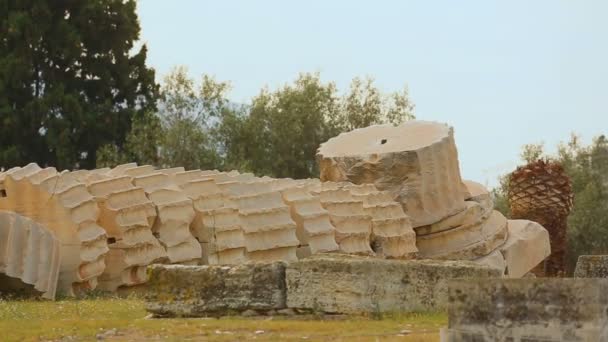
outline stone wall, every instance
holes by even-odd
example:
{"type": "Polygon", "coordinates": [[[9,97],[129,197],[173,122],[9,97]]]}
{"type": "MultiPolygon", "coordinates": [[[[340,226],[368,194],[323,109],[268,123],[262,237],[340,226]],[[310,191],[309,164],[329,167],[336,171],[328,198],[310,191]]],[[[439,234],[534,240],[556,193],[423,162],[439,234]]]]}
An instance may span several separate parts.
{"type": "Polygon", "coordinates": [[[442,342],[460,341],[509,341],[513,342],[526,341],[608,341],[608,279],[569,279],[547,278],[529,279],[484,279],[473,282],[464,280],[454,280],[449,283],[448,328],[442,331],[442,342]]]}
{"type": "Polygon", "coordinates": [[[154,265],[149,268],[148,294],[146,300],[147,310],[157,316],[194,317],[230,315],[253,311],[258,314],[270,314],[287,308],[299,313],[353,314],[400,312],[431,311],[445,309],[447,302],[447,280],[455,278],[499,277],[501,271],[465,261],[397,260],[385,260],[368,257],[330,254],[314,256],[297,262],[250,263],[233,266],[202,266],[154,265]]]}

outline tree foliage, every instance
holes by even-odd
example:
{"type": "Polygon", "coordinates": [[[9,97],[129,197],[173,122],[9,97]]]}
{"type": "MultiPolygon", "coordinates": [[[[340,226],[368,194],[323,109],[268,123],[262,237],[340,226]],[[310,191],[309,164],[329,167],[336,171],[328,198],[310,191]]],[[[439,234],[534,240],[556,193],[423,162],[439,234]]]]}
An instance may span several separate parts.
{"type": "Polygon", "coordinates": [[[125,145],[121,148],[111,145],[102,146],[98,159],[98,166],[109,166],[128,161],[134,161],[141,164],[150,164],[162,167],[182,166],[188,169],[210,169],[218,167],[219,158],[212,135],[213,122],[218,120],[218,114],[227,103],[226,94],[230,87],[228,83],[216,82],[212,77],[204,76],[201,85],[197,86],[196,82],[189,78],[187,69],[183,67],[177,67],[168,75],[164,79],[157,104],[158,110],[154,113],[147,113],[138,120],[134,121],[132,129],[127,136],[125,145]]]}
{"type": "Polygon", "coordinates": [[[408,96],[407,90],[386,95],[375,86],[371,78],[362,79],[358,78],[353,79],[349,92],[340,97],[336,86],[333,82],[323,83],[318,73],[302,73],[293,84],[288,84],[273,92],[265,88],[253,99],[247,115],[241,115],[227,122],[236,126],[228,128],[225,124],[222,130],[236,132],[236,136],[223,136],[224,141],[232,141],[229,153],[237,153],[239,155],[227,155],[228,160],[243,160],[242,167],[255,173],[279,177],[307,178],[317,176],[316,151],[320,144],[342,132],[374,124],[389,123],[398,124],[413,118],[413,105],[408,96]]]}
{"type": "Polygon", "coordinates": [[[122,145],[131,127],[132,119],[153,108],[157,89],[154,79],[154,71],[145,65],[147,50],[145,44],[137,50],[134,45],[139,36],[140,29],[135,10],[136,2],[119,0],[71,1],[28,0],[0,0],[0,167],[23,165],[33,161],[43,165],[51,165],[61,168],[95,167],[97,148],[104,144],[122,145]]]}
{"type": "Polygon", "coordinates": [[[354,79],[348,92],[341,97],[334,83],[322,81],[318,73],[303,73],[291,84],[287,84],[274,91],[264,88],[248,104],[238,105],[228,99],[230,83],[217,81],[211,76],[203,75],[200,82],[190,79],[185,68],[177,67],[165,78],[161,87],[157,113],[143,122],[136,121],[123,149],[106,145],[100,152],[99,166],[121,162],[129,158],[140,163],[154,163],[164,167],[183,166],[189,169],[234,169],[277,177],[307,178],[317,176],[316,151],[320,144],[342,132],[374,124],[387,123],[397,124],[413,118],[413,106],[406,90],[384,95],[374,84],[372,79],[354,79]],[[155,119],[161,123],[156,139],[149,136],[148,141],[156,143],[156,163],[149,145],[136,145],[136,136],[148,131],[147,127],[154,126],[155,119]]]}

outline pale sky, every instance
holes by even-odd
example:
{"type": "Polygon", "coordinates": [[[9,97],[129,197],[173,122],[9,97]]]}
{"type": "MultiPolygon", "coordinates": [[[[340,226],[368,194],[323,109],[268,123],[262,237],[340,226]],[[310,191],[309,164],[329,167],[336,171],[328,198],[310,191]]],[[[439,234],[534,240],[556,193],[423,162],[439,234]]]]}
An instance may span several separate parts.
{"type": "Polygon", "coordinates": [[[294,80],[300,72],[320,71],[323,80],[336,82],[340,90],[346,90],[352,77],[369,75],[375,77],[377,85],[385,92],[398,90],[407,85],[416,107],[416,118],[448,123],[454,127],[463,177],[493,186],[499,175],[510,171],[518,164],[521,145],[543,141],[552,151],[559,141],[567,140],[572,131],[582,135],[586,143],[595,135],[608,133],[608,1],[483,1],[362,1],[342,0],[324,1],[178,0],[174,1],[138,0],[138,12],[142,29],[142,39],[149,48],[148,64],[156,69],[158,82],[174,65],[186,65],[194,78],[206,73],[233,84],[232,101],[246,103],[266,84],[272,89],[294,80]]]}

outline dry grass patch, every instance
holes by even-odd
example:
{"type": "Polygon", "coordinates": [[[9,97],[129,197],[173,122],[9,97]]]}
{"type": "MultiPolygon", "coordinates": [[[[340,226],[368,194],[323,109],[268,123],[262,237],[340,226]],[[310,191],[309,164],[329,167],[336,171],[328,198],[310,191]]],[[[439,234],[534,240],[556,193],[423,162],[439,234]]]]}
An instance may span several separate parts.
{"type": "Polygon", "coordinates": [[[416,341],[439,341],[439,327],[446,325],[447,319],[445,314],[424,314],[384,315],[381,320],[362,317],[334,317],[330,316],[301,318],[281,317],[265,317],[249,318],[233,317],[217,319],[213,318],[181,319],[146,319],[147,314],[144,309],[143,301],[136,299],[99,298],[95,299],[48,301],[20,301],[0,300],[0,329],[3,341],[79,340],[160,340],[179,341],[190,340],[233,341],[237,340],[296,341],[373,341],[377,340],[416,341]]]}

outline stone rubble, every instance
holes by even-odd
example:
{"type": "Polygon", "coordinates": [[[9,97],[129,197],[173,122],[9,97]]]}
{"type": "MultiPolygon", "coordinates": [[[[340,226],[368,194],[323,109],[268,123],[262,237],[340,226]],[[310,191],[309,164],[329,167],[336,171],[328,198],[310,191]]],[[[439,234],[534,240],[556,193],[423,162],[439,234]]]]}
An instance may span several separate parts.
{"type": "Polygon", "coordinates": [[[342,134],[321,145],[318,151],[321,179],[275,179],[236,171],[186,170],[181,167],[158,169],[150,165],[124,164],[111,168],[57,172],[54,168],[40,168],[36,163],[0,172],[0,209],[27,217],[56,237],[62,257],[57,283],[57,290],[72,295],[75,290],[99,288],[115,292],[120,287],[141,284],[147,281],[146,267],[153,263],[175,263],[191,265],[234,265],[252,262],[293,262],[328,253],[350,254],[385,259],[419,259],[464,260],[496,270],[506,277],[521,278],[551,253],[546,230],[536,222],[507,219],[493,208],[492,196],[481,184],[461,179],[453,129],[447,125],[423,121],[411,121],[399,126],[377,125],[342,134]]]}

